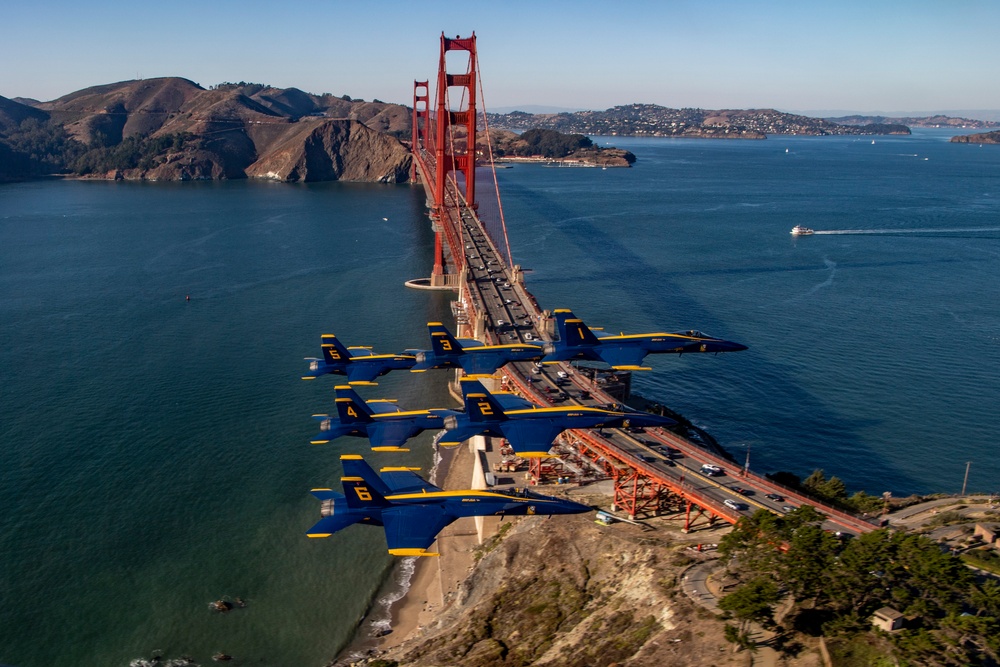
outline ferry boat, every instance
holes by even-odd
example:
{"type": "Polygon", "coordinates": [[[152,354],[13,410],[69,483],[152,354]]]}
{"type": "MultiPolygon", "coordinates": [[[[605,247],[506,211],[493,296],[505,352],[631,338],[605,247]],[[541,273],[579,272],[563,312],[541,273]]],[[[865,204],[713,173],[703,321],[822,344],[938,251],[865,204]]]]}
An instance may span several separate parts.
{"type": "Polygon", "coordinates": [[[796,225],[791,229],[790,234],[795,235],[811,235],[815,233],[813,229],[799,225],[796,225]]]}

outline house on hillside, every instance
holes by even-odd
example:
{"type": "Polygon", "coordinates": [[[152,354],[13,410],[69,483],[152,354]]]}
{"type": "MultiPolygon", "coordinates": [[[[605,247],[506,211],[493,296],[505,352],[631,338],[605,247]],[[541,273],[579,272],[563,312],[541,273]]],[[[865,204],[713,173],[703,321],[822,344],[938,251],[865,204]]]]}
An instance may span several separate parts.
{"type": "Polygon", "coordinates": [[[983,543],[988,545],[992,545],[1000,550],[1000,528],[995,524],[982,524],[976,523],[974,530],[974,537],[978,537],[982,539],[983,543]]]}
{"type": "Polygon", "coordinates": [[[871,619],[872,623],[875,627],[888,632],[892,632],[903,627],[904,617],[902,613],[890,607],[884,607],[877,610],[873,615],[871,619]]]}

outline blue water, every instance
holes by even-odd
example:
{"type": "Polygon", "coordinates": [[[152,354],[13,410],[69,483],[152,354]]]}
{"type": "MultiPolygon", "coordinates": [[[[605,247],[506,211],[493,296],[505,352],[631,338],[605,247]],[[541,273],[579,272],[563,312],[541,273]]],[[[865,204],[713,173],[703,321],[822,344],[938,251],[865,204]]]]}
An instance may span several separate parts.
{"type": "MultiPolygon", "coordinates": [[[[404,186],[225,183],[148,184],[45,182],[0,186],[0,621],[0,664],[126,665],[134,657],[190,655],[205,664],[216,650],[236,655],[244,665],[322,665],[344,645],[390,566],[380,531],[357,528],[328,540],[307,540],[303,533],[318,517],[309,488],[337,483],[340,452],[367,453],[361,440],[314,448],[312,413],[332,410],[333,377],[302,383],[303,356],[316,356],[321,332],[389,351],[426,344],[425,322],[447,317],[447,296],[405,290],[402,281],[429,273],[432,240],[420,189],[404,186]],[[224,596],[245,598],[249,607],[223,615],[208,611],[209,602],[224,596]]],[[[944,132],[920,131],[908,138],[776,138],[755,142],[613,139],[640,158],[633,169],[572,169],[522,165],[498,172],[513,252],[543,308],[570,307],[590,324],[623,331],[699,329],[750,345],[749,351],[720,356],[648,357],[655,371],[635,377],[634,390],[682,411],[741,457],[750,444],[752,469],[807,474],[817,466],[873,493],[958,492],[968,460],[970,489],[994,491],[1000,470],[994,442],[1000,423],[1000,148],[948,144],[944,132]],[[796,223],[820,230],[876,230],[873,234],[789,237],[796,223]]],[[[411,407],[449,406],[441,375],[390,374],[365,396],[392,396],[411,407]]],[[[429,465],[429,434],[406,456],[382,456],[376,463],[429,465]]]]}

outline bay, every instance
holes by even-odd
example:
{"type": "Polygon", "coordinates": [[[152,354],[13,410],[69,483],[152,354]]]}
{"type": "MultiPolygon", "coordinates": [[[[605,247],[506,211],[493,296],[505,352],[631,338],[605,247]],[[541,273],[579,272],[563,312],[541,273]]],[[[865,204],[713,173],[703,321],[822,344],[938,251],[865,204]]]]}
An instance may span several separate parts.
{"type": "MultiPolygon", "coordinates": [[[[307,444],[316,428],[310,414],[332,410],[333,377],[302,383],[303,357],[317,355],[321,332],[386,352],[426,345],[426,321],[447,319],[449,296],[406,290],[402,281],[430,272],[432,240],[420,187],[352,184],[118,183],[69,181],[0,186],[0,574],[0,664],[124,665],[136,657],[189,655],[203,664],[221,650],[248,664],[321,665],[343,647],[391,567],[381,532],[358,528],[324,541],[303,537],[319,514],[308,489],[337,483],[340,452],[369,454],[363,441],[346,439],[322,448],[307,444]],[[211,600],[239,597],[249,606],[223,615],[208,610],[211,600]]],[[[527,284],[544,308],[571,308],[589,324],[627,332],[698,329],[751,346],[737,355],[648,356],[653,372],[634,375],[634,391],[671,406],[703,426],[741,460],[749,444],[752,469],[807,474],[816,466],[872,493],[958,492],[970,460],[969,489],[996,491],[1000,385],[1000,150],[946,142],[951,133],[917,130],[911,137],[777,137],[755,142],[596,138],[633,151],[640,158],[633,169],[576,169],[521,165],[498,172],[514,261],[530,269],[527,284]],[[796,223],[820,230],[863,230],[874,233],[790,237],[796,223]]],[[[414,407],[449,406],[443,375],[395,373],[364,393],[414,407]]],[[[430,466],[430,435],[423,436],[406,456],[378,459],[375,464],[430,466]]],[[[481,209],[493,216],[485,184],[479,183],[481,209]]]]}

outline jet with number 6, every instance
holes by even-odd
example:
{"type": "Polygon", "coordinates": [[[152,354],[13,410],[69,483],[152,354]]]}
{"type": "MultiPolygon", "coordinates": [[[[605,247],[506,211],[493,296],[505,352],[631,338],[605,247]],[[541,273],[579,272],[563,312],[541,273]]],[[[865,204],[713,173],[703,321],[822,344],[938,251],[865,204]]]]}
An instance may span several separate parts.
{"type": "Polygon", "coordinates": [[[322,334],[321,339],[321,347],[323,358],[306,358],[310,363],[308,374],[302,376],[302,380],[312,380],[324,374],[346,375],[348,383],[352,385],[375,385],[375,379],[392,371],[410,369],[416,362],[416,358],[410,354],[376,354],[368,347],[346,347],[332,334],[322,334]]]}
{"type": "Polygon", "coordinates": [[[641,365],[646,355],[652,353],[714,353],[739,351],[749,349],[745,345],[716,338],[695,330],[671,333],[622,334],[613,335],[598,331],[593,331],[568,309],[554,310],[559,339],[545,344],[543,363],[576,360],[586,360],[606,363],[617,370],[652,370],[641,365]]]}
{"type": "Polygon", "coordinates": [[[592,508],[575,502],[516,489],[509,491],[445,491],[419,477],[412,468],[386,467],[378,474],[358,455],[342,455],[343,475],[341,479],[344,493],[326,489],[312,489],[311,494],[321,501],[321,520],[306,532],[310,538],[325,538],[355,523],[384,527],[389,554],[400,556],[439,556],[428,550],[441,530],[459,518],[471,516],[505,516],[571,514],[589,512],[592,508]]]}

